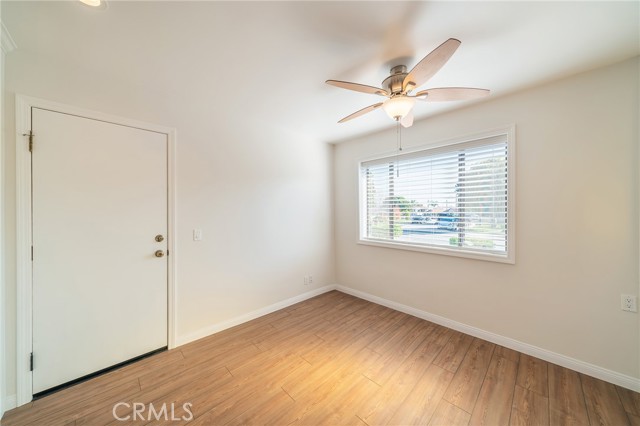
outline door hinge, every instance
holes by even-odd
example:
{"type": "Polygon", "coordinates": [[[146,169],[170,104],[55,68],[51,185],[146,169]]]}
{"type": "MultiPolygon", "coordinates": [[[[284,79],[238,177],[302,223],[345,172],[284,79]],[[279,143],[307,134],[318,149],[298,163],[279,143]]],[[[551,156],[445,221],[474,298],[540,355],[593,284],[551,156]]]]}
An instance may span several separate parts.
{"type": "Polygon", "coordinates": [[[30,371],[33,371],[34,369],[34,359],[33,352],[31,352],[30,355],[30,371]]]}
{"type": "Polygon", "coordinates": [[[33,148],[33,139],[34,135],[32,131],[33,130],[29,130],[29,133],[26,133],[22,135],[24,136],[28,136],[28,146],[29,152],[32,152],[33,148]]]}

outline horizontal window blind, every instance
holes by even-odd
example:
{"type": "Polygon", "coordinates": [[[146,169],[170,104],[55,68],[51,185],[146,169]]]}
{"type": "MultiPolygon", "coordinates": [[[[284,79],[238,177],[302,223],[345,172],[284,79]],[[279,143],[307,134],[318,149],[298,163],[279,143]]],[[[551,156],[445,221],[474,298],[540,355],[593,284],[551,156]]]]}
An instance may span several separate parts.
{"type": "Polygon", "coordinates": [[[464,251],[474,251],[502,255],[507,254],[508,210],[508,142],[506,134],[465,143],[393,156],[361,163],[360,170],[362,197],[361,227],[363,234],[361,238],[369,240],[464,251]]]}

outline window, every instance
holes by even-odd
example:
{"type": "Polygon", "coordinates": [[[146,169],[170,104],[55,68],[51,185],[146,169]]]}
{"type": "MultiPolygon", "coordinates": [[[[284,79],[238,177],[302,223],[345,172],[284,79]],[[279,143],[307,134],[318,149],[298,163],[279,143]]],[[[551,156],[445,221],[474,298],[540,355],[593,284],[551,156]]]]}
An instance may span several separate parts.
{"type": "Polygon", "coordinates": [[[452,141],[432,147],[360,162],[360,243],[514,263],[514,257],[514,160],[513,127],[462,141],[452,141]]]}

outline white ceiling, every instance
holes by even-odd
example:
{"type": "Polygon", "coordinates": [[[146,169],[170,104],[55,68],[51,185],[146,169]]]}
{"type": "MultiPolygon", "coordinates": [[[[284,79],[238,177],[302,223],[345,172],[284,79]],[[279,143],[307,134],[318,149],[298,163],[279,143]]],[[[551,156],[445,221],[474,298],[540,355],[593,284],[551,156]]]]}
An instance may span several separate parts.
{"type": "MultiPolygon", "coordinates": [[[[122,81],[158,92],[187,94],[211,105],[213,112],[223,109],[241,117],[246,124],[266,122],[325,141],[337,141],[394,125],[381,110],[344,124],[335,123],[343,116],[379,101],[379,97],[339,89],[323,84],[326,79],[340,79],[378,86],[388,74],[388,63],[399,57],[412,57],[407,64],[410,69],[419,59],[450,37],[458,38],[463,44],[441,71],[422,88],[445,86],[487,87],[497,96],[546,81],[640,55],[639,2],[269,2],[135,2],[111,1],[106,10],[94,10],[78,2],[2,2],[2,17],[18,48],[122,81]]],[[[418,119],[465,103],[435,104],[419,103],[414,110],[418,119]]]]}

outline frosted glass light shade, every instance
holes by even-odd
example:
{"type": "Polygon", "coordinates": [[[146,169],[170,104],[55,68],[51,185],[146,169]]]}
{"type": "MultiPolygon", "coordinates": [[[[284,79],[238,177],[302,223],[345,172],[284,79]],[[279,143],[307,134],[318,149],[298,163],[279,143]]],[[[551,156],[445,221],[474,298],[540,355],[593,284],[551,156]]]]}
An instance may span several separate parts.
{"type": "Polygon", "coordinates": [[[83,3],[90,6],[95,7],[101,6],[102,1],[100,0],[79,0],[83,3]]]}
{"type": "Polygon", "coordinates": [[[383,103],[382,107],[389,117],[395,120],[398,120],[403,118],[410,112],[413,107],[415,103],[415,99],[405,96],[396,96],[387,100],[383,103]]]}

